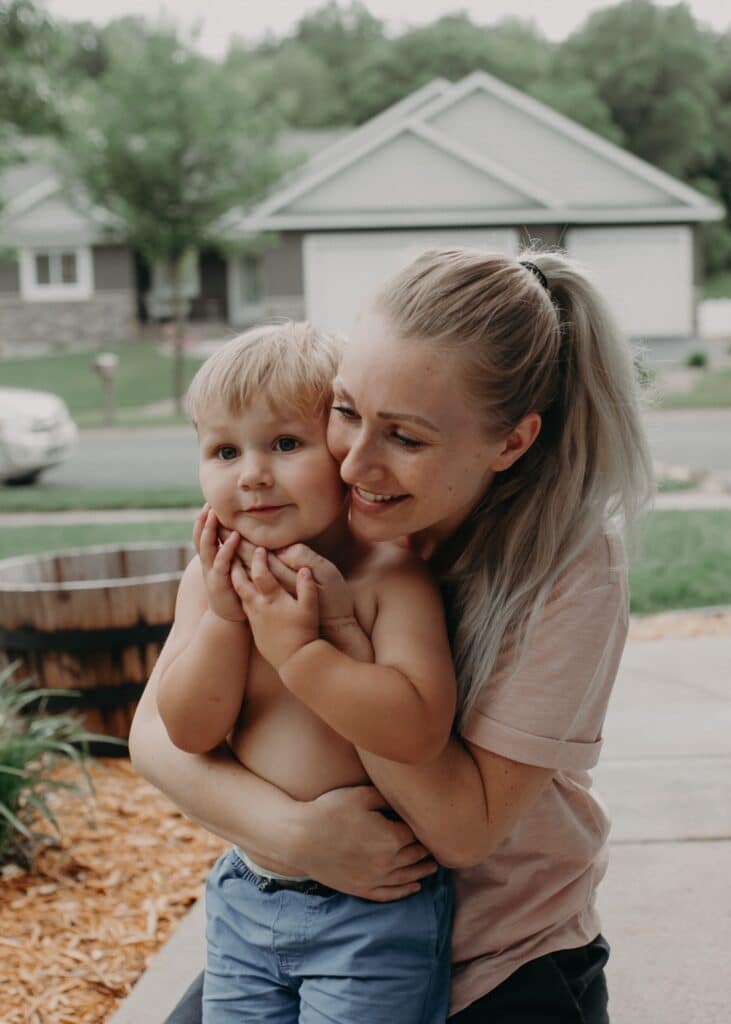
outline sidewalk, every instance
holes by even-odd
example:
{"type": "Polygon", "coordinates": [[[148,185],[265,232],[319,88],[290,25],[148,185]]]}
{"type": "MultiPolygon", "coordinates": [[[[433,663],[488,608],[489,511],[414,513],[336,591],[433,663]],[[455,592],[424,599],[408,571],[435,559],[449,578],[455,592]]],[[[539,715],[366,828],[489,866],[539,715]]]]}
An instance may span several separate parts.
{"type": "MultiPolygon", "coordinates": [[[[633,644],[626,649],[606,723],[604,751],[594,781],[609,806],[613,821],[610,867],[598,893],[604,932],[614,948],[608,969],[612,1024],[726,1024],[731,1018],[731,995],[728,984],[728,953],[731,941],[731,635],[633,644]]],[[[203,964],[203,907],[198,903],[187,916],[108,1024],[160,1024],[203,964]]]]}

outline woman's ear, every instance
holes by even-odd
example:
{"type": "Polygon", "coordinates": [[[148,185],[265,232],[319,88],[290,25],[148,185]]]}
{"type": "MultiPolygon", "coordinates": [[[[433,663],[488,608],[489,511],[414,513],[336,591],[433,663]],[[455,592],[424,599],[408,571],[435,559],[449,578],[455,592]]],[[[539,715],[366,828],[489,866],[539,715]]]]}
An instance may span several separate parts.
{"type": "Polygon", "coordinates": [[[525,415],[517,425],[505,439],[502,449],[490,465],[491,469],[496,472],[504,471],[514,464],[532,445],[540,433],[542,422],[540,414],[533,412],[525,415]]]}

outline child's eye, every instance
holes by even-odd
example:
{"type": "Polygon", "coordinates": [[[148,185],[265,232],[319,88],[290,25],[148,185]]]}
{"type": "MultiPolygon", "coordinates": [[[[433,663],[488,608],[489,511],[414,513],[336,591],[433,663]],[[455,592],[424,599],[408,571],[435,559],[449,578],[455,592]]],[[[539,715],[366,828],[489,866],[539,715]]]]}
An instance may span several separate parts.
{"type": "Polygon", "coordinates": [[[238,450],[235,446],[229,445],[220,445],[216,450],[216,457],[220,460],[225,461],[229,461],[236,458],[238,454],[238,450]]]}
{"type": "Polygon", "coordinates": [[[396,441],[404,447],[410,449],[417,449],[424,446],[424,442],[417,440],[406,435],[401,434],[397,431],[393,431],[392,436],[396,441]]]}
{"type": "Polygon", "coordinates": [[[301,442],[296,438],[289,436],[285,436],[277,439],[273,445],[273,451],[290,452],[295,450],[301,446],[301,442]]]}
{"type": "Polygon", "coordinates": [[[336,404],[332,406],[333,411],[338,412],[344,419],[357,419],[358,417],[356,412],[351,408],[343,404],[336,404]]]}

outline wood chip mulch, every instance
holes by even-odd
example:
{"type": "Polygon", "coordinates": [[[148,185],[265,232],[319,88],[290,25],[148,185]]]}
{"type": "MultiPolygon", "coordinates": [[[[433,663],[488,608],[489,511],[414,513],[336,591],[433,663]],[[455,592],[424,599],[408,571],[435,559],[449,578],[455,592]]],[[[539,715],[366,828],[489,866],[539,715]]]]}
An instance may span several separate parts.
{"type": "Polygon", "coordinates": [[[629,643],[667,639],[676,639],[731,634],[731,611],[709,612],[692,612],[674,611],[640,617],[632,620],[630,624],[628,639],[629,643]]]}
{"type": "Polygon", "coordinates": [[[64,839],[39,851],[30,873],[12,862],[0,870],[0,1024],[101,1024],[109,1018],[187,910],[200,897],[208,870],[227,843],[186,820],[165,797],[135,774],[127,760],[99,759],[90,769],[96,791],[95,798],[58,790],[52,801],[64,839]]]}
{"type": "MultiPolygon", "coordinates": [[[[30,872],[12,863],[0,869],[0,1024],[102,1024],[107,1021],[190,906],[201,894],[208,869],[228,844],[185,819],[162,794],[138,777],[127,760],[106,758],[89,767],[97,795],[81,797],[62,791],[54,794],[54,806],[64,837],[61,842],[41,849],[30,872]]],[[[704,614],[677,612],[632,619],[629,642],[731,633],[731,613],[704,614]]]]}

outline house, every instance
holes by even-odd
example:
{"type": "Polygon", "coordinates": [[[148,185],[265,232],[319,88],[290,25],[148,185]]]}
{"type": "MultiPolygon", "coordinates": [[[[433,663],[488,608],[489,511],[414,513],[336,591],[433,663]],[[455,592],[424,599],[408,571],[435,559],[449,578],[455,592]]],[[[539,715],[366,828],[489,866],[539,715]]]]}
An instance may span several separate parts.
{"type": "Polygon", "coordinates": [[[116,341],[128,335],[137,313],[135,263],[132,251],[114,231],[108,213],[92,206],[82,196],[70,194],[49,160],[34,157],[8,168],[0,177],[0,192],[4,205],[0,215],[0,351],[21,351],[41,347],[65,347],[116,341]]]}
{"type": "MultiPolygon", "coordinates": [[[[701,223],[722,218],[723,208],[702,194],[488,74],[477,71],[456,84],[437,79],[347,134],[299,136],[293,144],[310,157],[254,209],[230,211],[219,226],[238,256],[204,252],[191,262],[186,284],[192,318],[226,320],[237,328],[278,317],[309,318],[326,328],[348,332],[359,307],[386,277],[422,250],[435,245],[469,245],[515,254],[529,238],[564,247],[592,273],[630,336],[649,339],[689,338],[695,334],[697,293],[702,272],[698,234],[701,223]]],[[[0,247],[15,249],[17,259],[0,258],[0,344],[17,346],[43,337],[59,345],[122,338],[138,314],[160,319],[170,315],[170,291],[163,267],[149,274],[120,237],[115,240],[108,215],[67,194],[54,174],[31,166],[11,170],[0,185],[7,204],[0,220],[0,247]]]]}
{"type": "Polygon", "coordinates": [[[695,334],[696,302],[701,273],[698,225],[723,217],[723,208],[695,190],[486,73],[476,72],[456,84],[436,80],[321,152],[290,181],[254,209],[229,216],[226,226],[233,238],[273,231],[279,237],[279,245],[257,258],[228,260],[228,316],[236,326],[278,314],[305,315],[324,327],[347,332],[359,307],[385,278],[419,252],[436,244],[471,245],[515,254],[528,238],[563,247],[587,267],[613,306],[626,333],[641,338],[687,338],[695,334]]]}

